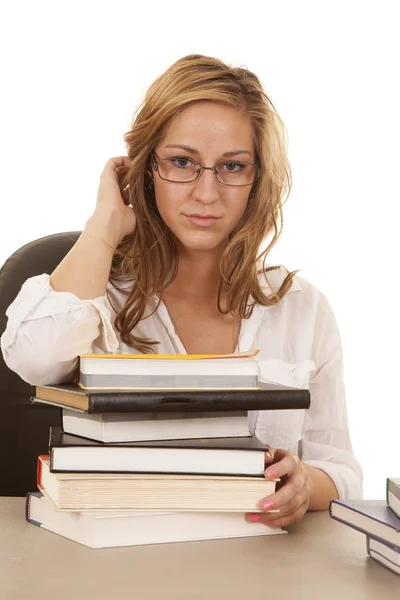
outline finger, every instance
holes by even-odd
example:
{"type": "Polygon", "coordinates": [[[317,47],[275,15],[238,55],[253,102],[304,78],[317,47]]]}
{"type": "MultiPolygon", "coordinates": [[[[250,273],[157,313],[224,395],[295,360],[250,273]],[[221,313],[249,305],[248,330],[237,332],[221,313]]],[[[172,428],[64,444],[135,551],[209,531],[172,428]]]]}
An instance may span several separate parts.
{"type": "Polygon", "coordinates": [[[279,519],[272,521],[262,521],[267,525],[275,527],[287,527],[294,524],[298,522],[302,519],[308,508],[308,503],[306,502],[301,505],[296,511],[279,519]]]}
{"type": "Polygon", "coordinates": [[[272,463],[274,459],[273,454],[272,454],[270,449],[268,448],[266,448],[266,453],[265,451],[264,458],[265,466],[266,466],[272,463]]]}
{"type": "Polygon", "coordinates": [[[249,523],[261,523],[264,525],[268,525],[271,527],[279,527],[279,525],[275,525],[275,523],[270,521],[268,518],[268,514],[264,513],[247,513],[245,516],[246,521],[249,523]]]}
{"type": "Polygon", "coordinates": [[[303,471],[298,471],[289,477],[281,488],[260,501],[260,510],[267,511],[274,509],[280,509],[285,504],[291,501],[295,497],[300,495],[303,499],[309,496],[309,492],[307,484],[308,482],[306,475],[303,471]]]}
{"type": "Polygon", "coordinates": [[[109,159],[106,164],[103,170],[103,173],[110,171],[118,172],[119,167],[120,168],[128,168],[132,165],[132,161],[129,157],[125,156],[120,156],[118,157],[114,157],[109,159]]]}
{"type": "Polygon", "coordinates": [[[298,457],[292,453],[286,453],[280,460],[281,453],[282,451],[278,450],[273,457],[275,461],[273,465],[269,466],[266,470],[264,474],[266,479],[271,479],[280,478],[284,476],[292,473],[298,467],[299,461],[298,457]]]}
{"type": "Polygon", "coordinates": [[[306,504],[308,508],[308,498],[305,494],[301,494],[292,498],[291,500],[280,507],[279,510],[261,513],[265,517],[265,521],[268,521],[272,523],[279,521],[283,518],[290,515],[295,513],[299,510],[301,506],[306,504]]]}

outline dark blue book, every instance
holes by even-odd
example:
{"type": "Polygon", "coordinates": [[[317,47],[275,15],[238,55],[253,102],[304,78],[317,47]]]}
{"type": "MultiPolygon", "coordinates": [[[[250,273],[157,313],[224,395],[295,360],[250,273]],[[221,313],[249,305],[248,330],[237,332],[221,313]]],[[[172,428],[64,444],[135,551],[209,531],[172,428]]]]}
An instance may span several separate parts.
{"type": "Polygon", "coordinates": [[[329,508],[329,513],[332,518],[390,546],[400,552],[400,520],[391,510],[386,504],[385,500],[331,500],[329,508]]]}

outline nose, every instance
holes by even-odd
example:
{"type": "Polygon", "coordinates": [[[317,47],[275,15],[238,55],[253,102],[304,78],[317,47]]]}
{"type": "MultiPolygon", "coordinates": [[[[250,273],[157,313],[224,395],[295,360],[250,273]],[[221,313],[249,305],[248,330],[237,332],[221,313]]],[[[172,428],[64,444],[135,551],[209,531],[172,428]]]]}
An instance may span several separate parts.
{"type": "Polygon", "coordinates": [[[218,200],[219,194],[219,185],[216,179],[214,171],[212,168],[204,168],[198,179],[194,182],[193,195],[196,200],[206,205],[212,204],[218,200]]]}

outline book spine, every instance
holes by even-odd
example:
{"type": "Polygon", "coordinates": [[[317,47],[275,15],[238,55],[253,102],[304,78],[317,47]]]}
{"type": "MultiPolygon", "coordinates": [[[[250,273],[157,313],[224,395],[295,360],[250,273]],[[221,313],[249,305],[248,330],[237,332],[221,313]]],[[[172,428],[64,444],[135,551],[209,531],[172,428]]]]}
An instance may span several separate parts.
{"type": "Polygon", "coordinates": [[[42,465],[43,467],[42,459],[45,459],[43,460],[49,459],[49,456],[45,455],[38,457],[37,468],[37,485],[40,492],[43,488],[42,481],[42,465]]]}
{"type": "Polygon", "coordinates": [[[88,404],[88,413],[94,414],[109,413],[160,412],[190,412],[213,411],[239,411],[264,410],[307,409],[310,405],[309,397],[302,395],[294,398],[291,392],[285,399],[285,391],[278,397],[263,398],[247,397],[243,395],[239,398],[235,398],[227,392],[223,399],[210,395],[206,392],[201,392],[202,398],[186,396],[181,393],[174,395],[163,395],[159,394],[149,395],[141,395],[136,392],[129,394],[114,394],[110,393],[104,394],[89,393],[88,404]]]}
{"type": "Polygon", "coordinates": [[[37,495],[37,493],[31,493],[29,491],[26,497],[25,513],[26,521],[40,527],[41,523],[32,519],[31,516],[31,500],[32,496],[37,495]]]}

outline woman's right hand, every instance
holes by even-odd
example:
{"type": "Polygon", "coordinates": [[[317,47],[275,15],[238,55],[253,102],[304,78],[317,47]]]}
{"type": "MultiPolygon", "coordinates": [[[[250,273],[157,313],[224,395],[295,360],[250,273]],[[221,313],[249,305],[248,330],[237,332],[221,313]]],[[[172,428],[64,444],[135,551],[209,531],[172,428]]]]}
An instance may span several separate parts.
{"type": "Polygon", "coordinates": [[[131,159],[126,156],[121,156],[109,159],[106,164],[100,177],[96,205],[95,210],[88,222],[88,225],[95,228],[106,242],[115,247],[121,242],[124,237],[133,232],[136,222],[136,218],[133,208],[125,204],[121,194],[120,185],[121,179],[131,165],[131,159]]]}

